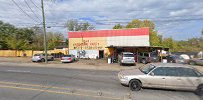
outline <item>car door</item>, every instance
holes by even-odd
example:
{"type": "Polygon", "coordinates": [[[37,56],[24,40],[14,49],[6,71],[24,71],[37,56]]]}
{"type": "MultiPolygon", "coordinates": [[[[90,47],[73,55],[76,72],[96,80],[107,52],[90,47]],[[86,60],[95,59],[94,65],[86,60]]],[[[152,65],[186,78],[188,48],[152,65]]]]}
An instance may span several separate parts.
{"type": "Polygon", "coordinates": [[[51,55],[49,54],[47,54],[47,59],[50,60],[51,59],[51,55]]]}
{"type": "Polygon", "coordinates": [[[200,59],[200,64],[203,65],[203,59],[200,59]]]}
{"type": "Polygon", "coordinates": [[[203,65],[203,59],[197,59],[196,62],[196,64],[201,65],[203,65]]]}
{"type": "Polygon", "coordinates": [[[166,84],[165,82],[165,88],[171,89],[175,89],[180,88],[178,87],[182,85],[182,84],[181,80],[179,76],[179,72],[176,70],[179,68],[175,67],[166,67],[166,75],[165,80],[166,84]]]}
{"type": "Polygon", "coordinates": [[[146,81],[146,85],[145,83],[146,87],[164,88],[165,86],[165,68],[163,67],[157,67],[159,68],[155,68],[153,71],[149,72],[149,73],[145,79],[146,81]]]}
{"type": "Polygon", "coordinates": [[[192,68],[178,68],[177,71],[179,71],[179,77],[180,75],[179,80],[181,83],[178,87],[181,89],[188,90],[195,90],[197,87],[201,82],[200,78],[196,70],[192,68]]]}

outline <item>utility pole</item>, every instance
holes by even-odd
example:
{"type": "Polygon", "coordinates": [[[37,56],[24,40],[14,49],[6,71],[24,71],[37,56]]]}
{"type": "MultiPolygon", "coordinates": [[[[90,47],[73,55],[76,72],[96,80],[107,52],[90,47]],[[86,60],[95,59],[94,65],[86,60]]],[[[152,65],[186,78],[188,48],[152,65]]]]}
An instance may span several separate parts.
{"type": "Polygon", "coordinates": [[[45,63],[49,63],[47,61],[47,42],[46,31],[45,18],[44,9],[44,5],[43,0],[41,0],[42,13],[43,21],[43,25],[44,39],[44,45],[45,59],[45,63]]]}

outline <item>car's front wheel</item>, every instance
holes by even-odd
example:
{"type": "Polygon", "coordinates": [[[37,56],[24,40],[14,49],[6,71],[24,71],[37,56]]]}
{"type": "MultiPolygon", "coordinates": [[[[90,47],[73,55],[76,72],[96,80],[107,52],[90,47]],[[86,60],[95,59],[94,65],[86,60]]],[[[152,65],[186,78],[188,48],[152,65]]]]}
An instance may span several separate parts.
{"type": "Polygon", "coordinates": [[[123,63],[120,63],[120,66],[123,66],[123,63]]]}
{"type": "Polygon", "coordinates": [[[41,62],[45,62],[45,59],[41,59],[41,62]]]}
{"type": "Polygon", "coordinates": [[[203,84],[198,86],[196,91],[195,91],[197,95],[203,96],[203,84]]]}
{"type": "Polygon", "coordinates": [[[141,82],[137,80],[131,80],[129,84],[130,89],[133,91],[139,91],[140,90],[142,86],[141,87],[141,82]]]}
{"type": "Polygon", "coordinates": [[[51,61],[54,61],[54,58],[52,56],[51,61]]]}
{"type": "Polygon", "coordinates": [[[144,59],[143,58],[141,62],[144,64],[146,64],[148,62],[144,59]]]}
{"type": "Polygon", "coordinates": [[[193,61],[190,61],[189,63],[190,65],[194,65],[197,64],[193,61]]]}

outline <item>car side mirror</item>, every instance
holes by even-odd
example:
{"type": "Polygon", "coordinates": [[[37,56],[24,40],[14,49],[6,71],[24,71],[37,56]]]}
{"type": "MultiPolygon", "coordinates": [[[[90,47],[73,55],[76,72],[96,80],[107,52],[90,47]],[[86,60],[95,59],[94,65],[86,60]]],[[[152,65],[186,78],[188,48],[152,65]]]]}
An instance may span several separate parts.
{"type": "Polygon", "coordinates": [[[154,73],[152,72],[149,74],[152,76],[154,76],[154,73]]]}

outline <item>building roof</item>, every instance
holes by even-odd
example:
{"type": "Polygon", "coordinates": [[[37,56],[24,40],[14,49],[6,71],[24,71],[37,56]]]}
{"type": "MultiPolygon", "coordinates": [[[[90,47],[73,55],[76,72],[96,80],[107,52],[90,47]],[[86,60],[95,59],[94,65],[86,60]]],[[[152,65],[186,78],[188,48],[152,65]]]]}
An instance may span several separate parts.
{"type": "Polygon", "coordinates": [[[114,30],[116,29],[108,30],[102,30],[86,31],[72,32],[68,32],[68,37],[71,38],[83,38],[98,37],[107,37],[122,36],[139,36],[148,35],[149,37],[149,28],[145,28],[147,27],[143,28],[138,28],[128,29],[124,29],[114,30]]]}

